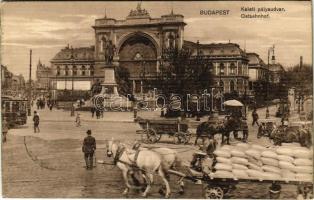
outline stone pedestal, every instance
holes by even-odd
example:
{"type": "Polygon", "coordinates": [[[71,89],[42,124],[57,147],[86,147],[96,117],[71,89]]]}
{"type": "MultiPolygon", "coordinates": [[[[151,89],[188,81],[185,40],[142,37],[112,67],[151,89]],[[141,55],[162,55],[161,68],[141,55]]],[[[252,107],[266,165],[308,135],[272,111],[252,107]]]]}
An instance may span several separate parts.
{"type": "Polygon", "coordinates": [[[101,94],[116,95],[118,95],[117,84],[115,78],[115,71],[113,70],[116,68],[112,65],[110,66],[106,66],[104,69],[104,82],[101,84],[102,88],[101,94]]]}

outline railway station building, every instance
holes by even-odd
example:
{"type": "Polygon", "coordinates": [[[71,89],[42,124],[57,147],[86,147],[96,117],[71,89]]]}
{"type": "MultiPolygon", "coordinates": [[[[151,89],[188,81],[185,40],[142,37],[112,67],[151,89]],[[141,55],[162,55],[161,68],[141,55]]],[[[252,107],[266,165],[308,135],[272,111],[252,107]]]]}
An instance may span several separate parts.
{"type": "Polygon", "coordinates": [[[107,17],[96,19],[93,27],[95,34],[95,44],[89,47],[79,47],[75,48],[67,46],[59,51],[51,60],[50,86],[54,91],[67,89],[82,90],[90,90],[91,86],[98,80],[102,81],[106,80],[106,69],[114,67],[121,66],[125,68],[129,71],[133,94],[142,94],[147,92],[158,83],[158,77],[162,63],[162,53],[169,48],[189,48],[195,57],[199,51],[199,55],[205,60],[207,66],[211,66],[214,77],[214,82],[216,86],[221,88],[224,93],[236,91],[240,94],[244,94],[249,88],[249,54],[242,50],[238,44],[232,43],[222,43],[202,44],[197,41],[190,41],[184,40],[184,28],[187,24],[183,21],[185,16],[171,12],[158,18],[152,18],[149,13],[138,4],[137,8],[130,11],[128,16],[124,19],[120,20],[107,17]],[[112,64],[105,63],[108,46],[113,46],[113,53],[112,64]]]}

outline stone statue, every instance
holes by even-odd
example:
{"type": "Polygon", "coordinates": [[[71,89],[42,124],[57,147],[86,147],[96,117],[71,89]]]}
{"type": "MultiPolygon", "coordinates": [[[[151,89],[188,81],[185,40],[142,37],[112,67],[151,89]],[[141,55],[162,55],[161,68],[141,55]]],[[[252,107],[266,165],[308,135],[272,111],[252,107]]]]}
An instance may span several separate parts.
{"type": "Polygon", "coordinates": [[[112,64],[113,59],[115,52],[115,45],[111,42],[113,41],[109,40],[106,47],[105,52],[105,63],[108,64],[112,64]]]}

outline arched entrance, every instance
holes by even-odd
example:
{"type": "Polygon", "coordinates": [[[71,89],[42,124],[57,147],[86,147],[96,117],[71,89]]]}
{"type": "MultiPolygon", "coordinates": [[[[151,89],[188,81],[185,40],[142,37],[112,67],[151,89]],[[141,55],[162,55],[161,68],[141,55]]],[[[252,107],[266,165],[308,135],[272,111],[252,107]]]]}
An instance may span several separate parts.
{"type": "Polygon", "coordinates": [[[119,57],[119,65],[125,68],[129,71],[130,75],[130,80],[133,81],[133,93],[146,93],[151,87],[151,82],[152,78],[156,77],[157,69],[157,52],[158,52],[155,41],[147,36],[143,34],[137,33],[139,34],[134,34],[127,36],[127,39],[125,39],[118,49],[119,57]]]}

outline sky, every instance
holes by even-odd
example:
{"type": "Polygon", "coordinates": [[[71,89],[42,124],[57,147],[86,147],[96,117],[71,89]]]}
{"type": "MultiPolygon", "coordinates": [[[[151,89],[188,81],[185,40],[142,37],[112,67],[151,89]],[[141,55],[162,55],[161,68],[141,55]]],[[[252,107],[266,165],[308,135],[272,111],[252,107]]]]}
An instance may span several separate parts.
{"type": "MultiPolygon", "coordinates": [[[[202,43],[211,43],[228,42],[237,43],[248,52],[257,52],[266,63],[268,47],[275,45],[276,60],[286,67],[292,66],[299,63],[299,57],[303,56],[304,63],[312,64],[311,2],[280,1],[266,2],[238,1],[224,2],[173,2],[142,2],[142,8],[146,9],[152,18],[157,18],[165,14],[169,14],[172,8],[174,13],[184,15],[184,20],[187,24],[184,31],[184,39],[202,43]],[[276,7],[284,8],[286,12],[276,13],[270,13],[270,19],[240,19],[241,7],[267,7],[271,8],[276,7]],[[219,10],[226,9],[230,10],[230,14],[226,16],[216,16],[200,15],[200,10],[219,10]]],[[[92,26],[97,18],[106,16],[117,19],[125,19],[131,9],[135,9],[138,2],[97,2],[8,2],[2,3],[1,18],[2,33],[1,44],[1,63],[7,66],[14,74],[22,74],[28,80],[29,66],[29,49],[33,50],[33,66],[32,77],[35,78],[35,68],[39,60],[50,67],[50,61],[58,51],[69,44],[74,47],[89,46],[94,45],[94,32],[92,26]]]]}

